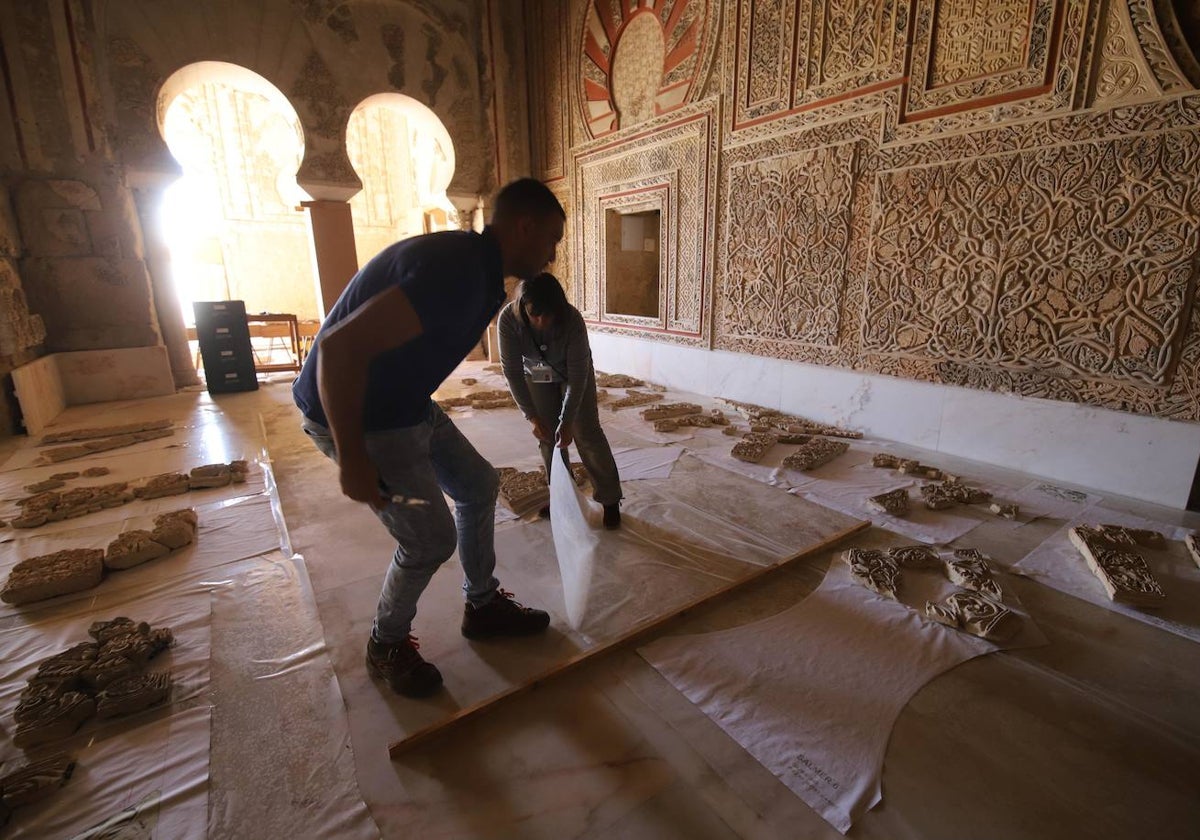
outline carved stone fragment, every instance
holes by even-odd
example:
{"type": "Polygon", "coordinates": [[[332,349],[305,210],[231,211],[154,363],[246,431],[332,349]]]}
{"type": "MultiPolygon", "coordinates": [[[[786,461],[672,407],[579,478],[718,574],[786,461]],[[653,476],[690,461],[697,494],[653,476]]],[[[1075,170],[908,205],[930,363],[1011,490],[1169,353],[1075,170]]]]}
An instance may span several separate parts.
{"type": "Polygon", "coordinates": [[[516,514],[521,515],[534,508],[548,504],[549,490],[543,470],[521,471],[507,467],[497,468],[497,474],[500,482],[499,499],[516,514]]]}
{"type": "Polygon", "coordinates": [[[164,556],[172,550],[160,542],[155,541],[150,531],[140,529],[124,532],[109,544],[105,552],[104,563],[106,568],[116,570],[126,569],[164,556]]]}
{"type": "Polygon", "coordinates": [[[625,408],[633,407],[659,401],[663,399],[662,394],[628,389],[625,397],[615,400],[609,404],[610,410],[615,411],[625,408]]]}
{"type": "Polygon", "coordinates": [[[220,487],[229,485],[232,481],[232,473],[229,464],[220,463],[198,466],[189,471],[189,488],[193,490],[220,487]]]}
{"type": "Polygon", "coordinates": [[[4,805],[11,808],[26,806],[42,800],[66,784],[75,767],[75,760],[64,754],[56,753],[24,765],[0,778],[0,789],[4,805]]]}
{"type": "Polygon", "coordinates": [[[134,494],[138,499],[148,500],[185,493],[190,489],[189,476],[178,473],[168,473],[154,476],[148,479],[142,484],[134,489],[134,494]]]}
{"type": "Polygon", "coordinates": [[[896,456],[888,453],[876,453],[872,459],[872,465],[877,468],[898,468],[900,459],[896,456]]]}
{"type": "Polygon", "coordinates": [[[941,569],[942,562],[938,551],[930,546],[922,545],[910,545],[890,548],[887,554],[903,568],[910,568],[941,569]]]}
{"type": "Polygon", "coordinates": [[[13,737],[13,742],[18,748],[26,749],[71,735],[89,718],[95,713],[95,700],[86,694],[73,691],[67,691],[57,697],[56,702],[43,708],[40,714],[19,725],[13,737]]]}
{"type": "Polygon", "coordinates": [[[1020,616],[1002,604],[974,592],[955,592],[941,603],[927,602],[925,610],[927,616],[946,625],[960,628],[976,636],[993,641],[1003,641],[1011,637],[1020,626],[1020,616]]]}
{"type": "Polygon", "coordinates": [[[597,386],[604,388],[621,388],[625,389],[641,387],[645,385],[645,381],[623,374],[610,374],[597,371],[595,375],[597,386]]]}
{"type": "Polygon", "coordinates": [[[111,470],[107,467],[97,466],[84,469],[81,474],[84,477],[92,478],[105,476],[109,474],[111,470]]]}
{"type": "Polygon", "coordinates": [[[653,421],[684,417],[699,414],[702,410],[698,404],[686,403],[664,403],[644,409],[639,413],[644,420],[653,421]]]}
{"type": "Polygon", "coordinates": [[[978,593],[997,601],[1003,601],[1002,589],[993,577],[985,555],[974,549],[961,549],[955,551],[952,558],[946,561],[946,573],[949,580],[959,586],[978,593]]]}
{"type": "Polygon", "coordinates": [[[65,487],[65,482],[60,479],[51,478],[46,480],[37,482],[27,485],[23,488],[26,492],[36,494],[65,487]]]}
{"type": "Polygon", "coordinates": [[[826,438],[815,437],[784,459],[783,468],[804,471],[820,467],[846,452],[849,448],[848,444],[842,441],[830,440],[826,438]]]}
{"type": "Polygon", "coordinates": [[[1078,526],[1069,530],[1069,537],[1114,602],[1135,606],[1152,607],[1160,605],[1165,598],[1165,594],[1143,558],[1135,552],[1113,547],[1106,537],[1086,526],[1078,526]]]}
{"type": "Polygon", "coordinates": [[[151,534],[153,540],[162,544],[173,550],[181,548],[191,543],[195,540],[197,532],[197,518],[195,512],[191,509],[183,509],[156,516],[154,522],[155,526],[151,534]]]}
{"type": "Polygon", "coordinates": [[[842,558],[850,568],[851,577],[860,584],[885,597],[895,600],[900,583],[901,574],[899,565],[882,551],[866,549],[850,549],[843,554],[842,558]]]}
{"type": "Polygon", "coordinates": [[[117,435],[112,437],[93,439],[81,443],[45,450],[40,457],[43,462],[52,463],[59,463],[152,440],[173,435],[171,428],[117,435]]]}
{"type": "Polygon", "coordinates": [[[65,481],[77,478],[81,475],[78,471],[68,471],[64,472],[56,473],[50,476],[51,480],[65,481]]]}
{"type": "Polygon", "coordinates": [[[897,517],[904,517],[910,512],[908,488],[899,488],[892,491],[876,495],[868,498],[868,506],[875,510],[897,517]]]}
{"type": "Polygon", "coordinates": [[[461,381],[464,386],[472,386],[478,383],[478,379],[471,377],[464,377],[461,381]]]}
{"type": "Polygon", "coordinates": [[[774,435],[751,432],[747,434],[732,447],[731,452],[732,457],[748,463],[758,463],[775,444],[777,439],[774,435]]]}
{"type": "Polygon", "coordinates": [[[145,709],[163,702],[170,692],[171,678],[169,672],[154,672],[125,678],[108,685],[97,697],[97,717],[105,718],[129,714],[145,709]]]}
{"type": "Polygon", "coordinates": [[[1019,506],[1016,504],[1003,504],[994,502],[988,507],[991,512],[1006,519],[1015,520],[1019,514],[1019,506]]]}
{"type": "Polygon", "coordinates": [[[1191,532],[1186,535],[1184,539],[1184,543],[1192,559],[1197,566],[1200,567],[1200,538],[1196,532],[1191,532]]]}
{"type": "Polygon", "coordinates": [[[43,436],[39,445],[43,445],[109,437],[118,435],[131,434],[169,429],[172,425],[172,421],[168,419],[157,420],[106,427],[88,428],[53,433],[43,436]]]}
{"type": "Polygon", "coordinates": [[[103,574],[103,551],[98,549],[68,549],[51,554],[38,556],[19,562],[12,570],[0,594],[0,600],[15,605],[30,603],[91,588],[99,584],[103,574]]]}

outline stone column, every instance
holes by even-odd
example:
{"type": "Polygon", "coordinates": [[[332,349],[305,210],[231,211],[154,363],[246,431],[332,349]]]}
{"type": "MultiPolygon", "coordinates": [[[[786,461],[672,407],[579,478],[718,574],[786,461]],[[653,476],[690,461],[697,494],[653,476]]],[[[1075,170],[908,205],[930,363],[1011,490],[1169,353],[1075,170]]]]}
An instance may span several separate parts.
{"type": "Polygon", "coordinates": [[[317,294],[323,320],[358,269],[358,265],[351,212],[348,200],[316,199],[300,203],[308,216],[313,259],[313,263],[316,268],[317,294]]]}

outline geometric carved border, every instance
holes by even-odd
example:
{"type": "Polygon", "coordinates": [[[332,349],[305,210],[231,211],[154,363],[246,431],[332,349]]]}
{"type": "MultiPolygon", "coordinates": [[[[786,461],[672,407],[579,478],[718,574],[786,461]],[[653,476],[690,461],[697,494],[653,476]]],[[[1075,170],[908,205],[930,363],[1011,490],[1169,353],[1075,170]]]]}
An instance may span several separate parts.
{"type": "Polygon", "coordinates": [[[904,119],[919,118],[919,114],[1000,97],[1030,96],[1046,92],[1053,76],[1057,45],[1052,41],[1059,27],[1058,3],[1048,0],[917,0],[904,119]]]}
{"type": "Polygon", "coordinates": [[[830,145],[795,148],[798,137],[793,135],[791,143],[772,141],[746,145],[727,152],[722,162],[727,207],[720,258],[723,270],[716,312],[716,347],[781,356],[794,355],[787,346],[837,347],[851,251],[851,221],[859,141],[852,139],[830,145]]]}
{"type": "Polygon", "coordinates": [[[862,334],[864,352],[1012,372],[1118,384],[1162,386],[1170,384],[1190,315],[1200,236],[1200,132],[1193,130],[1068,145],[879,174],[862,334]]]}
{"type": "Polygon", "coordinates": [[[716,130],[718,115],[715,101],[710,99],[645,124],[642,131],[613,139],[600,139],[577,149],[573,166],[578,227],[575,233],[576,280],[575,303],[594,330],[654,337],[682,344],[707,346],[710,334],[706,303],[711,292],[712,241],[715,228],[716,130]],[[661,323],[652,327],[633,318],[604,314],[603,295],[605,227],[604,207],[618,195],[629,195],[668,185],[669,202],[663,209],[661,245],[665,270],[660,276],[661,323]]]}
{"type": "Polygon", "coordinates": [[[811,110],[830,102],[858,96],[898,84],[902,75],[908,0],[826,0],[738,0],[734,25],[735,37],[727,40],[726,62],[731,69],[732,126],[734,131],[794,113],[811,110]]]}
{"type": "Polygon", "coordinates": [[[552,181],[566,177],[566,150],[569,145],[569,98],[567,65],[568,59],[567,39],[568,13],[567,5],[559,0],[527,0],[527,18],[540,21],[539,32],[529,34],[527,40],[529,89],[539,93],[530,109],[532,166],[537,176],[544,181],[552,181]]]}

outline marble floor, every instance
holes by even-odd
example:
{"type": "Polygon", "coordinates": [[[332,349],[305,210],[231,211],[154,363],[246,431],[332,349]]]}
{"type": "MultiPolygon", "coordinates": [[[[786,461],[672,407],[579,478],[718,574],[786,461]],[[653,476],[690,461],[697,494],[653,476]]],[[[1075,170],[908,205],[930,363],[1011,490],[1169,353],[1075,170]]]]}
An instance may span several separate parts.
{"type": "MultiPolygon", "coordinates": [[[[337,682],[261,679],[247,663],[220,663],[226,724],[214,723],[210,837],[340,836],[325,804],[295,780],[309,773],[344,795],[355,784],[381,837],[450,838],[833,838],[839,834],[640,657],[636,645],[620,646],[389,759],[387,744],[422,721],[443,718],[498,684],[511,684],[578,649],[578,638],[557,627],[544,639],[469,645],[457,632],[461,615],[460,572],[452,560],[435,575],[414,627],[425,654],[447,674],[448,692],[424,704],[393,697],[367,675],[361,656],[391,542],[370,513],[340,497],[334,467],[298,434],[286,381],[274,381],[253,393],[224,395],[203,403],[220,409],[223,424],[263,444],[277,489],[288,542],[305,585],[291,591],[274,632],[300,640],[300,650],[319,634],[337,682]],[[256,732],[290,730],[294,725],[308,735],[287,735],[286,771],[266,770],[256,732]],[[330,757],[327,740],[311,733],[317,726],[349,728],[340,756],[330,757]],[[287,784],[255,784],[253,772],[232,772],[239,764],[290,779],[287,784]],[[324,695],[330,685],[340,694],[344,720],[332,720],[324,695]]],[[[1193,836],[1200,821],[1200,647],[1196,642],[1012,574],[1007,577],[1050,644],[978,657],[930,681],[905,705],[892,731],[882,767],[883,800],[850,828],[849,836],[869,838],[1128,838],[1193,836]]],[[[913,540],[874,526],[843,543],[772,572],[672,621],[647,639],[735,627],[785,611],[816,589],[836,554],[848,545],[888,546],[913,540]]],[[[951,545],[979,547],[1006,568],[1059,531],[1064,520],[1044,516],[1020,525],[975,513],[981,521],[951,545]]],[[[459,426],[493,462],[523,447],[521,419],[510,411],[461,416],[459,426]]],[[[553,544],[547,522],[512,520],[497,526],[502,581],[507,556],[553,563],[553,544]]],[[[980,482],[1021,488],[1032,476],[879,441],[890,452],[922,459],[980,482]]],[[[784,541],[788,524],[811,514],[809,503],[779,486],[754,484],[779,506],[762,527],[784,541]]],[[[672,445],[626,412],[603,418],[614,447],[672,445]]],[[[1200,516],[1107,496],[1104,505],[1163,523],[1199,527],[1200,516]]],[[[258,664],[272,656],[243,643],[237,653],[258,664]]],[[[686,469],[706,469],[719,486],[722,467],[696,461],[686,469]]],[[[677,441],[684,448],[705,445],[703,436],[677,441]]],[[[252,632],[244,615],[229,625],[252,632]]],[[[537,463],[530,438],[526,468],[537,463]]]]}

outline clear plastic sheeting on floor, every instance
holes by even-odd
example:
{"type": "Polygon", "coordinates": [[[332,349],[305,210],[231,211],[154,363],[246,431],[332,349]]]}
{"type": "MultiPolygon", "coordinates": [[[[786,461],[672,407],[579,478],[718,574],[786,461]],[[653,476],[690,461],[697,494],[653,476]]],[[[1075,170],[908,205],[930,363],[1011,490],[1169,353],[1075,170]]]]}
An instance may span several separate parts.
{"type": "Polygon", "coordinates": [[[1010,570],[1065,593],[1200,643],[1200,569],[1192,559],[1182,541],[1187,529],[1096,506],[1090,506],[1026,555],[1010,570]],[[1140,608],[1114,602],[1069,537],[1069,529],[1082,524],[1112,524],[1157,530],[1169,540],[1165,549],[1138,547],[1132,549],[1144,558],[1165,593],[1163,604],[1153,608],[1140,608]]]}
{"type": "MultiPolygon", "coordinates": [[[[857,818],[880,801],[883,760],[892,727],[902,708],[923,685],[953,666],[1001,647],[929,620],[910,605],[884,598],[852,581],[847,565],[835,560],[818,590],[793,608],[761,621],[713,634],[662,638],[638,650],[642,657],[837,830],[845,834],[857,818]]],[[[931,573],[913,577],[906,597],[923,603],[923,597],[941,593],[948,585],[931,573]]],[[[1026,616],[1021,634],[1009,647],[1043,644],[1046,640],[1026,616]]]]}
{"type": "MultiPolygon", "coordinates": [[[[94,598],[123,590],[137,590],[141,587],[280,549],[280,536],[271,499],[267,494],[197,506],[198,532],[194,542],[165,556],[124,570],[107,572],[99,585],[90,589],[20,606],[0,603],[0,618],[19,614],[24,622],[36,622],[41,611],[68,602],[94,598]]],[[[0,544],[0,579],[5,579],[15,565],[25,559],[68,549],[104,549],[122,532],[134,529],[152,530],[154,515],[131,515],[123,520],[43,534],[34,529],[23,538],[0,544]]]]}
{"type": "Polygon", "coordinates": [[[73,840],[119,840],[139,838],[170,838],[174,840],[198,840],[209,836],[208,824],[210,708],[196,707],[153,721],[142,727],[96,740],[73,754],[77,764],[67,785],[41,802],[15,811],[7,829],[11,838],[69,838],[73,840]]]}
{"type": "Polygon", "coordinates": [[[622,482],[638,480],[669,478],[675,463],[685,450],[681,447],[671,446],[662,447],[624,448],[614,452],[614,458],[622,482]]]}
{"type": "Polygon", "coordinates": [[[365,805],[357,784],[345,705],[331,662],[303,558],[274,554],[220,567],[221,580],[212,582],[213,655],[211,683],[213,710],[211,761],[213,785],[209,831],[211,837],[331,838],[365,840],[379,837],[379,831],[365,805]]]}

